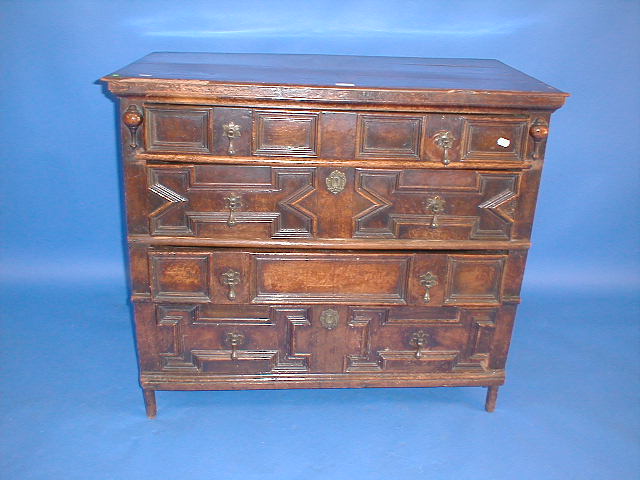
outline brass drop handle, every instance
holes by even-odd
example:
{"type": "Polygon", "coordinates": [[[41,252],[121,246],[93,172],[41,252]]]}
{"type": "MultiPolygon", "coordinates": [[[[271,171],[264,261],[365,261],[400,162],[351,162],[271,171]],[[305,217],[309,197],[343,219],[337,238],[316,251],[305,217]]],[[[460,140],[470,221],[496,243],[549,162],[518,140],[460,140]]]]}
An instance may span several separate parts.
{"type": "Polygon", "coordinates": [[[425,303],[429,303],[431,299],[430,294],[430,289],[438,285],[438,281],[436,276],[430,272],[426,272],[426,273],[419,276],[420,284],[425,287],[426,290],[423,299],[425,303]]]}
{"type": "Polygon", "coordinates": [[[237,348],[243,344],[245,340],[245,336],[242,334],[233,332],[229,332],[225,334],[224,343],[231,348],[231,352],[230,356],[231,360],[237,360],[237,348]]]}
{"type": "Polygon", "coordinates": [[[414,353],[416,359],[421,358],[423,348],[427,346],[429,336],[423,329],[412,334],[409,338],[409,344],[416,349],[415,354],[414,353]]]}
{"type": "Polygon", "coordinates": [[[450,162],[449,155],[449,149],[452,149],[455,138],[451,132],[446,130],[442,130],[435,133],[433,137],[434,143],[439,147],[443,149],[443,154],[442,163],[447,166],[450,162]]]}
{"type": "Polygon", "coordinates": [[[235,124],[235,123],[231,121],[223,125],[224,135],[228,138],[229,142],[228,147],[228,154],[231,155],[236,154],[233,143],[234,138],[240,137],[241,135],[240,125],[235,124]]]}
{"type": "Polygon", "coordinates": [[[229,290],[228,295],[227,294],[229,300],[236,300],[236,294],[235,287],[242,282],[241,281],[240,272],[230,269],[227,270],[227,271],[221,274],[221,280],[224,285],[228,286],[229,290]]]}
{"type": "Polygon", "coordinates": [[[235,194],[232,194],[225,198],[226,205],[229,210],[229,216],[227,221],[227,225],[231,227],[232,226],[236,225],[237,221],[236,220],[235,212],[239,210],[242,206],[242,202],[241,197],[235,194]]]}
{"type": "Polygon", "coordinates": [[[436,196],[428,198],[425,202],[425,207],[427,211],[433,214],[431,225],[432,228],[436,228],[439,226],[438,219],[438,215],[444,212],[446,201],[440,196],[436,195],[436,196]]]}
{"type": "Polygon", "coordinates": [[[131,140],[129,147],[133,149],[137,148],[137,142],[136,135],[138,127],[142,124],[143,120],[143,116],[142,114],[135,105],[130,105],[124,113],[122,119],[122,120],[125,125],[129,129],[131,140]]]}
{"type": "Polygon", "coordinates": [[[543,119],[537,118],[532,124],[529,130],[529,134],[533,137],[534,141],[534,146],[532,155],[532,159],[536,160],[540,158],[540,148],[542,141],[548,136],[549,130],[548,125],[543,119]]]}

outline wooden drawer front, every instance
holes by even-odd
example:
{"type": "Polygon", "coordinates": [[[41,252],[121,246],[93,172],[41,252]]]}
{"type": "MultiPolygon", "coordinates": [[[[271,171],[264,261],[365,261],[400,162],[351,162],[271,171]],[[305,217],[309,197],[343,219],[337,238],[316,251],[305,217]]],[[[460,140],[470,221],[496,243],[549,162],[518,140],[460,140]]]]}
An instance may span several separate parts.
{"type": "Polygon", "coordinates": [[[177,248],[169,250],[150,250],[148,258],[151,293],[153,301],[213,303],[218,304],[301,304],[330,303],[339,304],[436,306],[441,305],[497,305],[502,301],[503,279],[507,255],[497,255],[397,253],[309,253],[241,252],[232,250],[188,249],[177,248]]]}
{"type": "Polygon", "coordinates": [[[217,239],[258,240],[293,238],[320,239],[324,238],[415,239],[422,240],[507,241],[527,237],[532,214],[527,202],[518,203],[522,173],[466,170],[449,171],[432,169],[388,170],[250,166],[201,165],[157,165],[148,167],[148,227],[152,236],[184,236],[217,239]]]}
{"type": "MultiPolygon", "coordinates": [[[[330,304],[314,305],[279,306],[172,304],[136,304],[138,314],[143,323],[139,328],[147,329],[157,340],[155,344],[142,347],[143,370],[196,374],[302,374],[306,373],[379,374],[398,372],[418,374],[442,372],[482,372],[488,368],[497,324],[512,321],[507,310],[499,308],[422,307],[368,307],[330,304]]],[[[494,362],[491,368],[503,367],[494,362]]]]}
{"type": "Polygon", "coordinates": [[[461,163],[479,164],[488,163],[517,167],[526,159],[531,118],[524,116],[488,116],[476,115],[377,113],[292,110],[202,106],[149,104],[144,109],[145,143],[147,152],[187,153],[234,157],[300,157],[349,160],[391,160],[425,162],[439,167],[461,163]]]}

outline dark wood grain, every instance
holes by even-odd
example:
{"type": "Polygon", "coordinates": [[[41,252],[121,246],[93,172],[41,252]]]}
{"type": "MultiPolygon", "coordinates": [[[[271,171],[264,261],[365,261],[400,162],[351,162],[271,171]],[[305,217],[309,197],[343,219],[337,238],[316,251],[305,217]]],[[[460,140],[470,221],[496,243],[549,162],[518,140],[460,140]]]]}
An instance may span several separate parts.
{"type": "Polygon", "coordinates": [[[148,416],[156,415],[155,390],[187,390],[434,386],[488,386],[485,409],[493,412],[505,369],[527,255],[552,111],[564,104],[566,94],[494,60],[288,55],[154,53],[102,79],[119,98],[131,284],[141,382],[148,416]]]}

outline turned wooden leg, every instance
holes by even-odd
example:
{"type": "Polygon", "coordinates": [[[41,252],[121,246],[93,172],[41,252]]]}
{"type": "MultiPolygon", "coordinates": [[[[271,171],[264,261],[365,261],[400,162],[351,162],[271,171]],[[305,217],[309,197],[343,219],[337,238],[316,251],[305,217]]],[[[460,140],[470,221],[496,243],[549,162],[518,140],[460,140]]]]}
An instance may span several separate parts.
{"type": "Polygon", "coordinates": [[[157,410],[155,392],[154,390],[143,389],[143,393],[145,404],[146,413],[149,418],[155,418],[157,414],[157,410]]]}
{"type": "Polygon", "coordinates": [[[488,386],[485,404],[485,410],[488,412],[492,412],[495,410],[498,392],[499,386],[488,386]]]}

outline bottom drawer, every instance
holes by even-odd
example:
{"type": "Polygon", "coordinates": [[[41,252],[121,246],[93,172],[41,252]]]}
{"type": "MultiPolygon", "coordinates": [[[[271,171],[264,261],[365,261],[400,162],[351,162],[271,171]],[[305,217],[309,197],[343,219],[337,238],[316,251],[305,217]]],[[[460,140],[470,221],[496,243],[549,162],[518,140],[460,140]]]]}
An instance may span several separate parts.
{"type": "Polygon", "coordinates": [[[136,313],[142,371],[197,376],[212,374],[286,376],[294,374],[380,374],[387,373],[424,374],[454,372],[478,373],[503,368],[515,305],[485,308],[441,307],[381,307],[334,305],[228,306],[213,305],[137,302],[136,313]]]}

